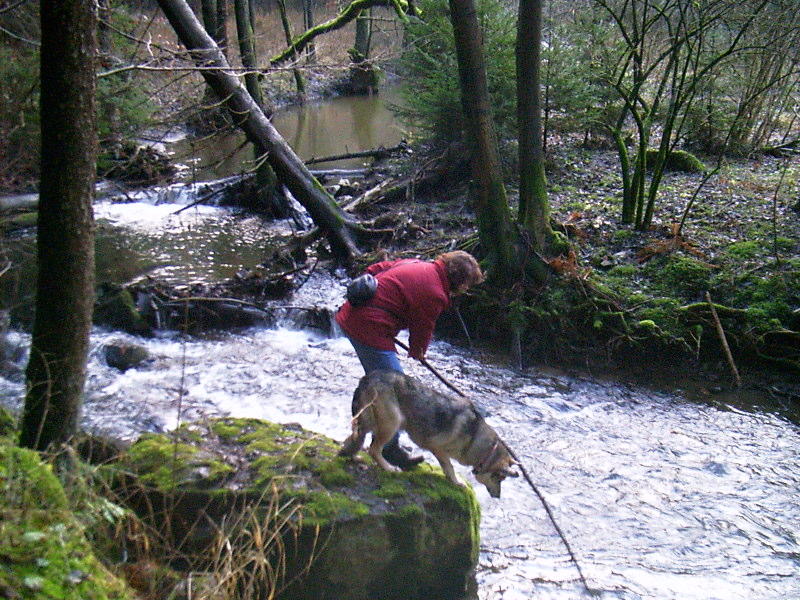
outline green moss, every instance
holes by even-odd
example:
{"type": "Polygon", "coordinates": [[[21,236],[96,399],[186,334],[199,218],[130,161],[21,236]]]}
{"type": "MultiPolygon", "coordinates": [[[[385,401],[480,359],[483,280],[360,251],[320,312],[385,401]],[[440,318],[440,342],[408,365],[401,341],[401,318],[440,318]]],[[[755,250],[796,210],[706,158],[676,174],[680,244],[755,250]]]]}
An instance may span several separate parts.
{"type": "Polygon", "coordinates": [[[334,519],[343,518],[355,518],[369,515],[369,507],[365,504],[352,499],[342,493],[325,491],[319,491],[308,494],[303,494],[299,498],[303,505],[303,521],[312,525],[323,525],[334,519]]]}
{"type": "Polygon", "coordinates": [[[135,334],[149,334],[151,329],[138,310],[132,295],[128,290],[118,285],[104,284],[99,287],[93,315],[93,319],[95,323],[119,329],[135,334]]]}
{"type": "Polygon", "coordinates": [[[21,509],[32,507],[47,506],[54,510],[66,510],[68,506],[67,498],[60,483],[53,473],[50,465],[42,463],[37,453],[3,444],[0,448],[0,484],[8,488],[2,496],[2,505],[10,508],[21,509]],[[22,482],[26,485],[14,485],[22,482]]]}
{"type": "MultiPolygon", "coordinates": [[[[692,173],[701,173],[706,171],[705,165],[696,157],[691,153],[681,150],[676,150],[668,152],[665,162],[665,170],[672,171],[678,171],[692,173]]],[[[658,149],[647,149],[647,164],[652,166],[658,154],[658,149]]]]}
{"type": "Polygon", "coordinates": [[[37,226],[38,218],[38,212],[28,212],[0,219],[0,228],[1,228],[7,231],[12,231],[20,229],[32,228],[37,226]]]}
{"type": "Polygon", "coordinates": [[[238,438],[242,435],[243,427],[241,420],[236,420],[232,422],[229,420],[224,421],[220,420],[213,423],[211,427],[212,432],[224,441],[230,441],[238,438]]]}
{"type": "Polygon", "coordinates": [[[683,328],[682,314],[680,310],[680,303],[676,300],[669,298],[655,298],[650,306],[641,308],[636,314],[640,322],[652,322],[661,329],[678,335],[682,332],[683,328]]]}
{"type": "Polygon", "coordinates": [[[608,273],[610,276],[627,278],[631,278],[637,274],[639,270],[636,265],[617,265],[611,269],[608,273]]]}
{"type": "Polygon", "coordinates": [[[690,298],[697,296],[708,289],[712,271],[709,265],[688,257],[671,255],[664,259],[653,259],[645,266],[645,271],[650,277],[658,289],[666,295],[690,298]]]}
{"type": "Polygon", "coordinates": [[[221,479],[233,472],[233,467],[207,453],[202,452],[198,447],[161,434],[146,434],[130,447],[126,457],[126,462],[138,474],[141,481],[158,489],[167,490],[193,484],[208,485],[221,479]]]}
{"type": "Polygon", "coordinates": [[[626,229],[620,229],[615,231],[612,237],[612,242],[618,243],[626,241],[636,237],[633,231],[626,229]]]}
{"type": "Polygon", "coordinates": [[[42,462],[35,452],[7,445],[0,445],[0,482],[4,491],[0,496],[0,590],[11,591],[14,595],[9,597],[26,599],[91,600],[120,600],[134,597],[124,584],[110,573],[96,558],[81,526],[69,509],[66,493],[50,467],[42,462]]]}
{"type": "Polygon", "coordinates": [[[743,241],[733,243],[725,249],[724,253],[729,256],[736,259],[750,259],[760,255],[764,246],[762,243],[752,241],[743,241]]]}
{"type": "Polygon", "coordinates": [[[408,491],[407,482],[397,477],[389,477],[386,475],[392,475],[382,471],[379,476],[380,487],[372,493],[377,496],[383,498],[398,498],[408,495],[408,491]]]}
{"type": "Polygon", "coordinates": [[[320,480],[323,485],[327,487],[338,487],[352,485],[355,480],[354,476],[345,469],[346,459],[337,457],[322,464],[319,469],[320,480]]]}
{"type": "Polygon", "coordinates": [[[0,407],[0,437],[11,437],[16,435],[17,431],[17,421],[10,411],[1,406],[0,407]]]}

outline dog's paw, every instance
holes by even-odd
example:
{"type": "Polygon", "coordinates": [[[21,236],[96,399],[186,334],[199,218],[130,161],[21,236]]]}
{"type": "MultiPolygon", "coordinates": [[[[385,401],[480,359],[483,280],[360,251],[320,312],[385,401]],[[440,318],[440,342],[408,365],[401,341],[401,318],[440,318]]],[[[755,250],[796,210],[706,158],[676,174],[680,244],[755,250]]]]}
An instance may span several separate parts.
{"type": "Polygon", "coordinates": [[[388,472],[399,473],[403,471],[400,467],[392,465],[388,465],[383,469],[388,472]]]}

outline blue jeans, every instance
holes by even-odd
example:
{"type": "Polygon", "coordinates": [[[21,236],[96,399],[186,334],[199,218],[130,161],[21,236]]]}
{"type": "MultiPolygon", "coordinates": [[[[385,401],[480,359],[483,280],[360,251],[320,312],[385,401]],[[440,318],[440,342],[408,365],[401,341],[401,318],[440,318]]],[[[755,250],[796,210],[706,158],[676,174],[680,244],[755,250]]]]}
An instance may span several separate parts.
{"type": "Polygon", "coordinates": [[[380,369],[392,370],[404,373],[396,352],[381,350],[368,346],[348,337],[367,375],[372,371],[380,369]]]}

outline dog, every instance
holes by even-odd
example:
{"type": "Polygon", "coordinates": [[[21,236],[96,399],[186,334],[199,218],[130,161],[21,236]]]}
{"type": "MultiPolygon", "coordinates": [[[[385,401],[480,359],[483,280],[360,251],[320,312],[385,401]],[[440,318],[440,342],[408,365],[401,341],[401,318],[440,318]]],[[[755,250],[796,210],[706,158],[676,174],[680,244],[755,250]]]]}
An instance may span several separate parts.
{"type": "Polygon", "coordinates": [[[413,378],[397,371],[376,370],[363,377],[354,393],[352,405],[352,434],[345,440],[338,455],[350,458],[362,449],[367,433],[373,433],[368,452],[379,466],[388,471],[398,471],[398,468],[388,463],[382,455],[382,448],[401,429],[405,429],[413,441],[419,446],[432,452],[437,459],[447,479],[458,485],[463,485],[457,480],[450,458],[473,468],[474,477],[484,485],[493,498],[500,498],[501,484],[505,478],[519,475],[510,469],[516,463],[495,431],[488,425],[468,399],[451,397],[426,387],[413,378]]]}

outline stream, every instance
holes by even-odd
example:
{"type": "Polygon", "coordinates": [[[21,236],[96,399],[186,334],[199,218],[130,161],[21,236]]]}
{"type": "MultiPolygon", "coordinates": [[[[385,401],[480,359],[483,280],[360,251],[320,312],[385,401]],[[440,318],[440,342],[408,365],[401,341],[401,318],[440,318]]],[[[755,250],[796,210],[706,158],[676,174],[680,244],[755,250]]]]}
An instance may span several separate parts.
{"type": "MultiPolygon", "coordinates": [[[[797,409],[778,406],[748,390],[700,398],[686,390],[661,391],[535,367],[524,370],[510,369],[497,359],[441,341],[433,341],[427,359],[486,413],[487,419],[519,457],[546,498],[599,598],[634,600],[763,600],[800,598],[800,434],[797,409]]],[[[182,422],[223,415],[291,422],[341,441],[349,434],[351,393],[363,372],[347,340],[325,324],[314,330],[296,326],[303,307],[335,310],[343,295],[343,276],[319,269],[287,300],[277,303],[277,325],[187,338],[168,331],[148,340],[98,328],[93,330],[82,425],[89,431],[134,440],[141,432],[166,432],[182,422]],[[147,347],[153,358],[148,364],[122,373],[104,363],[102,345],[120,338],[147,347]]],[[[177,281],[220,279],[262,261],[274,239],[292,226],[287,223],[268,224],[229,209],[201,206],[179,212],[188,201],[97,203],[96,214],[103,241],[98,250],[98,273],[121,283],[146,274],[177,281]]],[[[541,504],[521,477],[504,482],[502,499],[492,500],[481,485],[475,487],[482,509],[480,556],[470,600],[587,599],[572,563],[541,504]]],[[[29,337],[12,329],[5,338],[7,363],[0,377],[0,403],[19,409],[24,393],[22,376],[29,337]]],[[[404,369],[434,387],[447,391],[425,368],[405,357],[404,369]]],[[[31,238],[10,240],[18,262],[30,255],[31,238]]],[[[457,466],[457,472],[470,483],[475,483],[468,469],[457,466]]]]}

